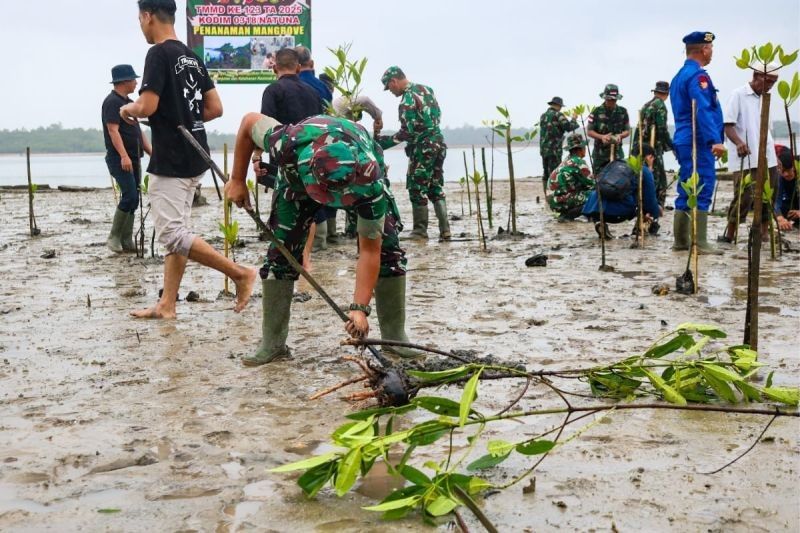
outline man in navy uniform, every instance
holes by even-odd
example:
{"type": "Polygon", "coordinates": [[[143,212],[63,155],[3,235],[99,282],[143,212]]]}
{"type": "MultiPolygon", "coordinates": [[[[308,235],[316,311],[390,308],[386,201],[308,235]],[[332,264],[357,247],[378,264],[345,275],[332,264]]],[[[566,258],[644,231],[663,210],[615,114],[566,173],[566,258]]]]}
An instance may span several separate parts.
{"type": "Polygon", "coordinates": [[[674,152],[680,167],[674,218],[674,241],[673,250],[687,250],[691,243],[691,211],[688,205],[688,195],[680,185],[691,177],[693,170],[692,148],[693,144],[692,111],[692,101],[696,102],[696,171],[699,176],[698,189],[702,186],[697,198],[697,244],[699,253],[721,254],[707,240],[707,224],[715,183],[715,157],[721,156],[725,150],[723,143],[723,116],[716,89],[704,67],[710,63],[713,53],[713,42],[715,37],[713,33],[696,31],[684,36],[687,60],[673,79],[670,88],[670,97],[676,127],[673,139],[674,152]]]}

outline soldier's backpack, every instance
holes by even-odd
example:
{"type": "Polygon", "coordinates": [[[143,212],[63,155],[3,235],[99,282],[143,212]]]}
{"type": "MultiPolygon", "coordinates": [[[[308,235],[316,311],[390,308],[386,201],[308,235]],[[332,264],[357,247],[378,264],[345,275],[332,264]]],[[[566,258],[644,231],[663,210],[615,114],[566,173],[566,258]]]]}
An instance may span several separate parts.
{"type": "Polygon", "coordinates": [[[602,169],[598,178],[598,186],[601,195],[604,200],[617,201],[622,200],[630,194],[634,187],[634,182],[636,175],[627,162],[617,160],[611,162],[602,169]]]}

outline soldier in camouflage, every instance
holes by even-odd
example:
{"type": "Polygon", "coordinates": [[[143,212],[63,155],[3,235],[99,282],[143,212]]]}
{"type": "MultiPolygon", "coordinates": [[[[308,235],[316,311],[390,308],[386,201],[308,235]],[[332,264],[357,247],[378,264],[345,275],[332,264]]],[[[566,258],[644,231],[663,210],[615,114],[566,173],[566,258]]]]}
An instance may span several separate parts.
{"type": "Polygon", "coordinates": [[[392,136],[376,136],[376,140],[384,150],[406,141],[405,151],[409,159],[406,185],[412,206],[413,223],[412,238],[427,239],[428,213],[428,200],[432,201],[439,225],[440,239],[446,240],[451,237],[443,185],[443,164],[446,154],[446,146],[439,126],[441,115],[441,111],[432,89],[427,86],[410,82],[399,67],[393,66],[386,70],[381,79],[384,89],[401,98],[399,109],[400,130],[392,136]]]}
{"type": "MultiPolygon", "coordinates": [[[[365,336],[369,330],[367,318],[371,311],[369,304],[374,290],[381,335],[383,339],[405,341],[405,288],[406,256],[399,244],[398,233],[402,228],[397,207],[385,177],[382,151],[363,127],[347,119],[325,116],[311,117],[295,125],[282,125],[273,119],[257,113],[248,113],[243,119],[236,139],[233,173],[226,187],[227,198],[240,207],[249,206],[249,196],[245,182],[248,164],[254,148],[266,150],[279,169],[268,226],[298,261],[302,262],[302,253],[314,215],[322,206],[356,211],[359,249],[354,296],[345,330],[352,336],[365,336]]],[[[242,359],[245,366],[257,366],[291,354],[286,343],[294,283],[299,275],[282,255],[272,242],[260,272],[263,286],[262,342],[256,354],[242,359]]],[[[398,348],[390,351],[402,356],[414,356],[415,352],[398,348]]]]}
{"type": "MultiPolygon", "coordinates": [[[[672,141],[667,124],[668,112],[665,103],[669,96],[669,83],[665,81],[658,81],[653,91],[654,97],[644,105],[641,111],[643,135],[645,139],[645,144],[649,144],[655,148],[655,159],[653,169],[659,203],[663,207],[665,203],[667,182],[663,159],[664,152],[672,151],[672,141]]],[[[633,140],[633,155],[639,155],[639,130],[637,126],[633,140]]]]}
{"type": "Polygon", "coordinates": [[[587,142],[580,133],[574,133],[567,138],[565,150],[569,151],[569,158],[552,171],[547,183],[546,198],[551,209],[559,215],[559,221],[575,220],[581,214],[588,192],[595,188],[595,183],[590,169],[585,160],[587,142]]]}
{"type": "Polygon", "coordinates": [[[612,159],[624,159],[622,141],[630,135],[630,126],[629,117],[626,109],[616,103],[622,98],[617,86],[613,84],[608,84],[600,95],[604,100],[604,104],[593,109],[588,118],[588,136],[595,140],[592,157],[594,172],[598,174],[612,159]],[[612,158],[612,146],[614,151],[612,158]]]}
{"type": "Polygon", "coordinates": [[[570,120],[561,111],[564,102],[561,97],[556,96],[548,103],[549,107],[545,113],[541,115],[539,123],[540,139],[540,152],[543,164],[543,184],[545,188],[545,194],[547,194],[547,183],[551,174],[562,161],[562,145],[565,134],[577,129],[578,125],[573,116],[570,120]]]}

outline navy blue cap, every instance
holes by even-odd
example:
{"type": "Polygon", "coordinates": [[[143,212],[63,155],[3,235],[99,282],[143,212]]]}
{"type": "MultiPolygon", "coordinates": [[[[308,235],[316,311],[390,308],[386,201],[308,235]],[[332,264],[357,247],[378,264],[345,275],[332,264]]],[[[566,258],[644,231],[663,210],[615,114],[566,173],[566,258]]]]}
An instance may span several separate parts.
{"type": "Polygon", "coordinates": [[[115,65],[111,70],[112,80],[110,83],[117,83],[132,80],[140,77],[135,73],[135,72],[132,66],[127,64],[115,65]]]}
{"type": "Polygon", "coordinates": [[[696,31],[686,35],[683,39],[683,43],[688,45],[695,44],[709,44],[713,42],[716,36],[711,32],[705,31],[696,31]]]}

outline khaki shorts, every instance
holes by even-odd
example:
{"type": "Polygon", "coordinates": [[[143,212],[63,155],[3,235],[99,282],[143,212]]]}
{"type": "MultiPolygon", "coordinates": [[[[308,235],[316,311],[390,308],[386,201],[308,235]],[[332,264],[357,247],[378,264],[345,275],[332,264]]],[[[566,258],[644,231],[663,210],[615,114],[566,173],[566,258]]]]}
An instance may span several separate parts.
{"type": "Polygon", "coordinates": [[[202,178],[202,174],[196,177],[188,178],[166,177],[150,174],[149,193],[152,214],[158,242],[166,248],[169,254],[177,254],[188,257],[195,235],[188,229],[193,199],[196,187],[202,178]]]}

